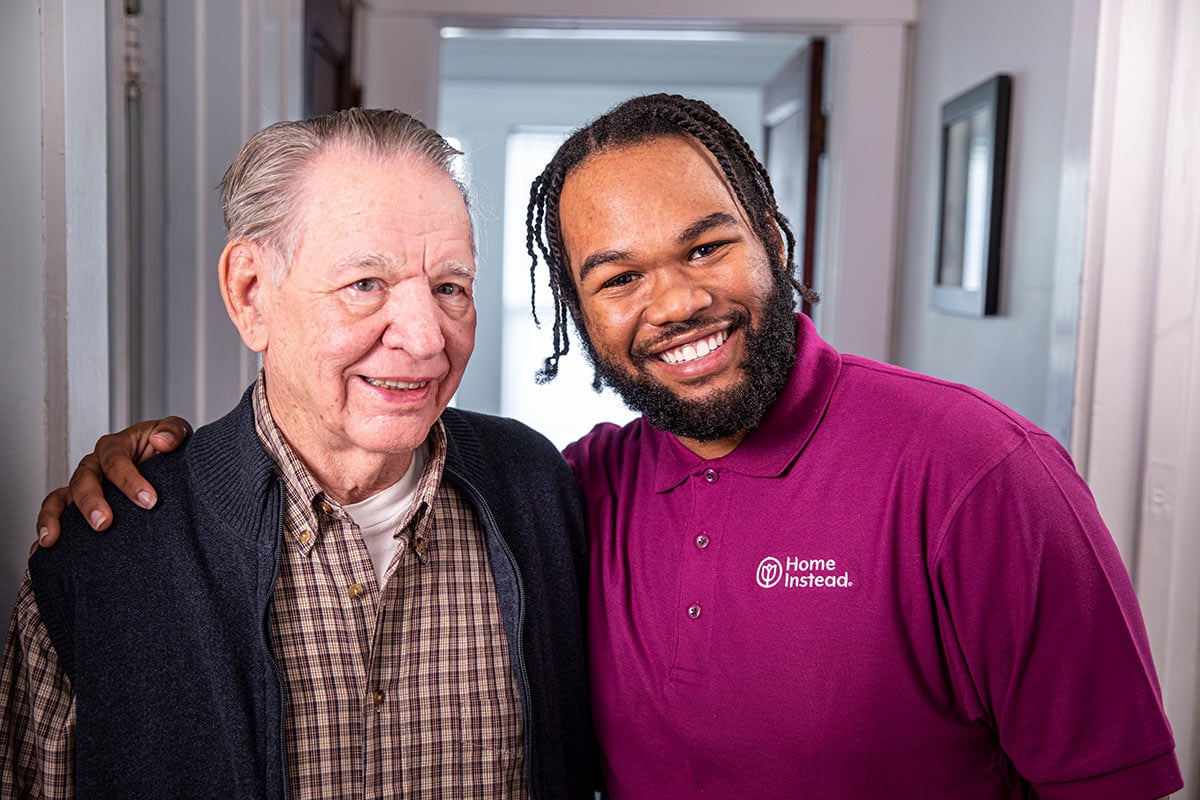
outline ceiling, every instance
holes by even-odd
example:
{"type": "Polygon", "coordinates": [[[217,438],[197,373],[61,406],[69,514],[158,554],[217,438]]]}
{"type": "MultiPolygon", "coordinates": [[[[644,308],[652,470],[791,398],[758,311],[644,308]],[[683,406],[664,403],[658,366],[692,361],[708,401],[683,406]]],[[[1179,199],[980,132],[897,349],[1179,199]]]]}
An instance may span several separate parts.
{"type": "Polygon", "coordinates": [[[517,32],[447,29],[442,40],[442,79],[459,80],[607,83],[634,83],[763,86],[808,39],[802,35],[681,33],[638,31],[539,31],[517,32]]]}

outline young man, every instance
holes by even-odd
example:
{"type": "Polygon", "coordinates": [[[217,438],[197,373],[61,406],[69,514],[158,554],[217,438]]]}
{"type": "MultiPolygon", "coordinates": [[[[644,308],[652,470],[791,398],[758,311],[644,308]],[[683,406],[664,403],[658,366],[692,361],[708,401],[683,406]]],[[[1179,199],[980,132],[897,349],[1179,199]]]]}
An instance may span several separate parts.
{"type": "Polygon", "coordinates": [[[512,421],[447,409],[474,346],[473,236],[463,192],[449,172],[454,151],[438,134],[401,112],[355,110],[266,128],[246,143],[222,183],[228,241],[219,263],[221,296],[247,347],[262,354],[263,372],[231,414],[197,432],[181,450],[146,465],[163,499],[153,513],[135,513],[127,503],[106,536],[91,535],[77,512],[63,516],[63,542],[32,557],[6,644],[0,720],[0,795],[7,797],[341,797],[584,798],[593,796],[592,741],[584,660],[585,541],[577,489],[557,452],[542,436],[512,421]]]}
{"type": "MultiPolygon", "coordinates": [[[[568,346],[569,318],[601,378],[644,416],[623,428],[601,425],[565,452],[585,495],[590,546],[589,649],[593,708],[607,788],[615,798],[757,797],[868,798],[1155,798],[1182,785],[1139,610],[1124,566],[1086,488],[1059,444],[1032,424],[975,391],[833,350],[793,308],[792,237],[764,170],[735,129],[705,104],[671,95],[633,98],[570,137],[532,187],[530,250],[548,264],[555,307],[555,349],[543,371],[551,378],[568,346]]],[[[148,488],[131,475],[127,456],[115,469],[130,492],[148,488]]],[[[106,462],[138,436],[106,441],[106,462]]],[[[47,525],[62,495],[50,499],[38,525],[47,525]]],[[[101,509],[83,493],[76,494],[84,509],[101,509]]]]}

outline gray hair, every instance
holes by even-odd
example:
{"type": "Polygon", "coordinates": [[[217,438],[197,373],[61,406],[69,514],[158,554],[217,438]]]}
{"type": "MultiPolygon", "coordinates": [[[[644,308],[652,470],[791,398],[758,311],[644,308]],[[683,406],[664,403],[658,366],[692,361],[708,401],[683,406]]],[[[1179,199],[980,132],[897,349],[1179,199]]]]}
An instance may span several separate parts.
{"type": "Polygon", "coordinates": [[[299,185],[310,163],[335,146],[347,146],[379,159],[407,155],[444,172],[457,184],[469,211],[471,206],[468,189],[455,173],[455,157],[462,154],[435,131],[407,113],[392,109],[364,109],[354,108],[303,120],[279,122],[258,132],[246,142],[223,177],[220,186],[227,240],[243,238],[265,247],[272,259],[272,281],[277,284],[285,277],[299,236],[297,212],[304,198],[299,185]]]}

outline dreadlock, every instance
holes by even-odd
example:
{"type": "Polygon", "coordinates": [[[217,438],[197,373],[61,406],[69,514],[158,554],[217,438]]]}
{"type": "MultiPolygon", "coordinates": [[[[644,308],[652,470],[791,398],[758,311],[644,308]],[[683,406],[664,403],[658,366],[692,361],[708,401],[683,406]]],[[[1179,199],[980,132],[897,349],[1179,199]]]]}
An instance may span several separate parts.
{"type": "Polygon", "coordinates": [[[795,278],[795,238],[787,220],[777,206],[770,177],[740,133],[714,109],[702,101],[669,94],[652,94],[629,99],[574,133],[564,143],[532,185],[527,213],[526,249],[531,258],[531,302],[535,322],[540,326],[536,310],[537,267],[540,256],[549,269],[549,284],[554,306],[553,351],[536,375],[540,384],[556,377],[560,358],[569,351],[568,317],[583,332],[578,295],[563,246],[559,210],[560,195],[566,179],[576,167],[597,152],[631,146],[665,136],[684,135],[699,141],[715,158],[735,196],[748,216],[755,234],[766,248],[771,269],[787,276],[791,285],[808,303],[818,302],[818,294],[795,278]],[[775,243],[781,234],[786,245],[786,260],[781,258],[775,243]]]}

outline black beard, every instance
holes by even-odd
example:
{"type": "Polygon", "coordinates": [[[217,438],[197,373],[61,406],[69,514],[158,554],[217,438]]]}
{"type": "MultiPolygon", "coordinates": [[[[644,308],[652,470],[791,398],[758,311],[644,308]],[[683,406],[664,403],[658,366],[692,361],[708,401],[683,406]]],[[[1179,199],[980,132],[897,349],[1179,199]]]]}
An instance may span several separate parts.
{"type": "MultiPolygon", "coordinates": [[[[628,407],[642,414],[656,428],[683,438],[704,442],[730,437],[757,427],[775,403],[786,384],[796,357],[797,330],[792,289],[786,278],[777,276],[771,295],[765,303],[761,330],[753,331],[746,313],[739,311],[727,318],[735,329],[742,328],[746,342],[746,354],[741,366],[743,377],[737,384],[701,400],[682,400],[648,372],[641,363],[652,356],[633,356],[636,373],[631,374],[598,355],[585,331],[580,328],[579,333],[585,352],[601,380],[616,391],[628,407]]],[[[664,336],[673,337],[708,324],[713,320],[696,319],[673,326],[664,332],[664,336]]]]}

